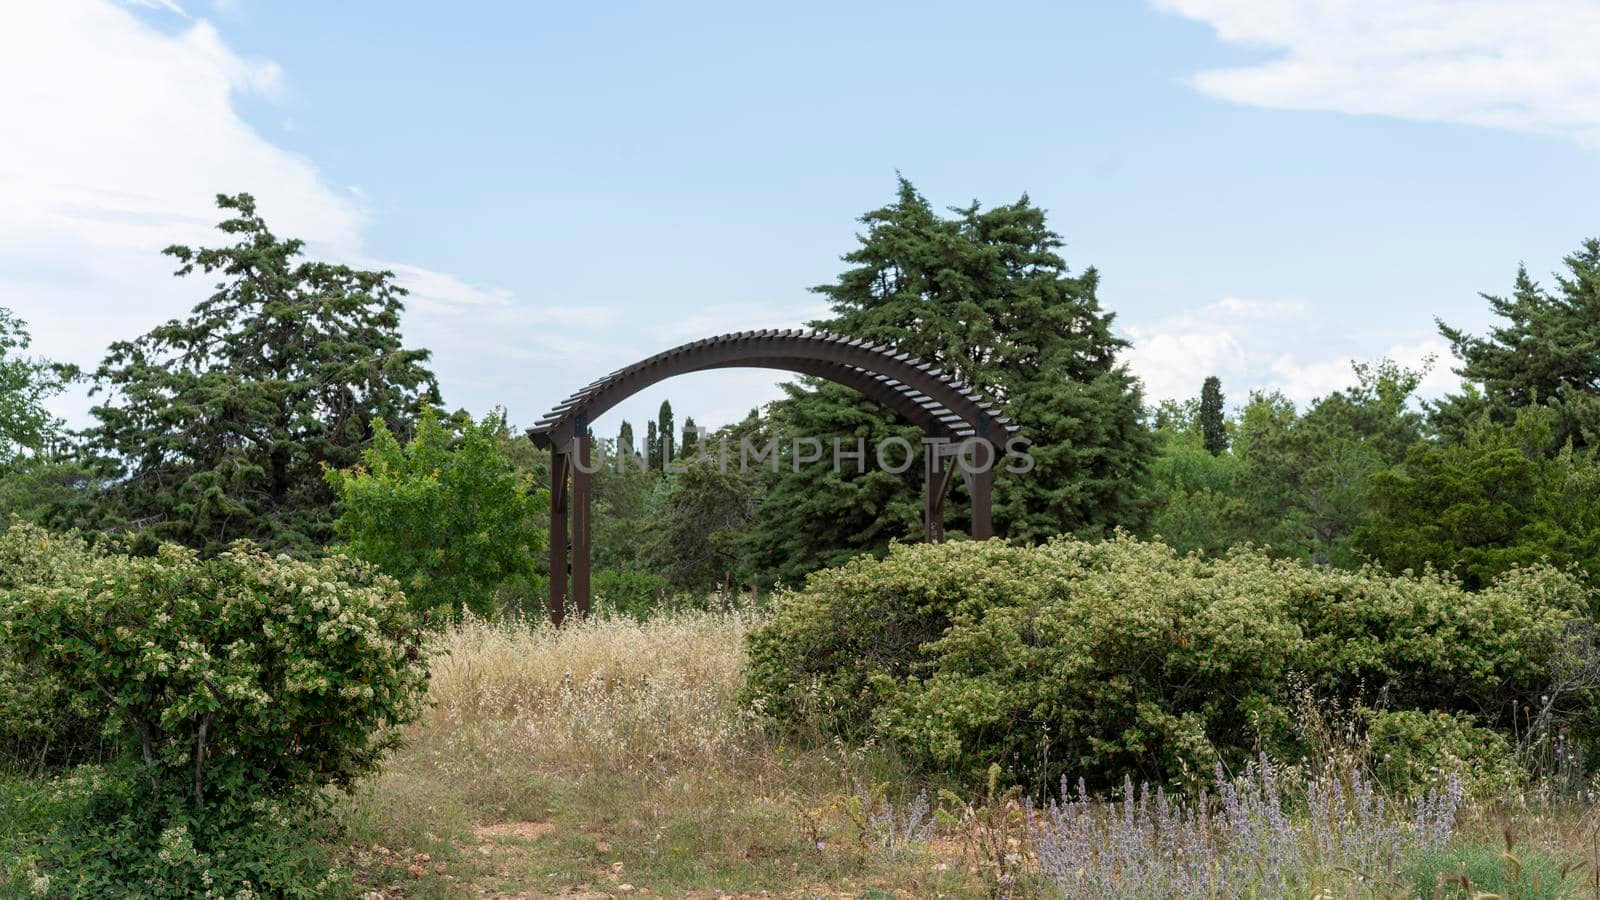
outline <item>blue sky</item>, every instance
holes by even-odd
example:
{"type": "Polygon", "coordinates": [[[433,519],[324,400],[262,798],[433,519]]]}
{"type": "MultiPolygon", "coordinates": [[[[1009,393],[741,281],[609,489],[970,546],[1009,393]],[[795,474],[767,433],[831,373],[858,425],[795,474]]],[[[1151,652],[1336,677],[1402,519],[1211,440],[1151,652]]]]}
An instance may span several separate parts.
{"type": "MultiPolygon", "coordinates": [[[[1505,290],[1520,259],[1543,279],[1581,239],[1600,233],[1600,5],[1590,0],[1298,3],[1287,0],[1162,0],[1158,3],[608,4],[62,0],[12,9],[0,48],[0,107],[0,184],[12,198],[0,216],[0,301],[34,324],[39,352],[88,364],[108,343],[180,314],[203,294],[204,282],[175,282],[156,250],[175,240],[205,241],[213,193],[249,189],[280,232],[306,236],[321,255],[394,268],[415,291],[407,339],[432,349],[448,403],[481,412],[499,404],[522,423],[601,373],[682,341],[742,327],[792,327],[823,312],[806,287],[832,279],[854,241],[857,215],[890,199],[899,170],[938,205],[1007,202],[1025,192],[1049,212],[1071,266],[1102,271],[1102,300],[1136,346],[1128,361],[1156,397],[1193,393],[1206,374],[1220,374],[1233,401],[1252,389],[1278,389],[1301,401],[1347,383],[1348,361],[1441,353],[1432,317],[1481,329],[1490,323],[1477,292],[1505,290]]],[[[773,372],[720,373],[677,378],[610,415],[643,419],[662,398],[714,426],[775,395],[773,372]]],[[[1446,390],[1453,380],[1443,359],[1427,389],[1446,390]]],[[[83,398],[66,397],[61,412],[80,420],[83,398]]]]}

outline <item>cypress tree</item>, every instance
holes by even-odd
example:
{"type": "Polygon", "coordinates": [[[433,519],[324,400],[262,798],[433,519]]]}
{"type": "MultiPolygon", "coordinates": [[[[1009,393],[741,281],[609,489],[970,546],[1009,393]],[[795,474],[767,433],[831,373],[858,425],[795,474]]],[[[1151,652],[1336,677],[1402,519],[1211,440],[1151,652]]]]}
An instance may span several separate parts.
{"type": "Polygon", "coordinates": [[[699,446],[699,439],[698,428],[692,416],[687,416],[684,422],[682,445],[682,456],[687,459],[694,456],[699,446]]]}
{"type": "Polygon", "coordinates": [[[663,400],[658,412],[657,433],[659,444],[659,464],[664,467],[676,457],[674,439],[674,424],[673,413],[670,401],[663,400]]]}
{"type": "Polygon", "coordinates": [[[1220,378],[1211,375],[1203,382],[1198,413],[1198,424],[1204,448],[1214,456],[1220,455],[1228,449],[1229,441],[1225,423],[1224,408],[1224,396],[1222,392],[1220,378]]]}

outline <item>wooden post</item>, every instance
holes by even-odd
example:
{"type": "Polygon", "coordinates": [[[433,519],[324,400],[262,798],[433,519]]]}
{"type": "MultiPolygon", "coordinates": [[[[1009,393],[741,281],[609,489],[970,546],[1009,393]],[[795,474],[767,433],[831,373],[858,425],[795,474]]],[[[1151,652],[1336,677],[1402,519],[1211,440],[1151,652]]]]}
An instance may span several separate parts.
{"type": "Polygon", "coordinates": [[[925,541],[931,543],[941,543],[944,539],[943,505],[952,470],[940,450],[941,445],[928,445],[927,457],[925,465],[924,527],[925,541]]]}
{"type": "Polygon", "coordinates": [[[585,433],[576,438],[573,456],[571,504],[572,510],[572,594],[580,619],[587,618],[591,609],[591,519],[592,497],[591,460],[592,437],[585,433]]]}
{"type": "Polygon", "coordinates": [[[971,536],[973,540],[986,540],[993,537],[992,513],[992,495],[994,479],[994,466],[991,458],[991,465],[980,471],[973,472],[969,483],[971,494],[971,536]]]}
{"type": "Polygon", "coordinates": [[[564,448],[553,448],[551,462],[549,551],[548,615],[553,626],[559,627],[564,623],[568,565],[568,497],[567,482],[571,467],[569,453],[564,448]]]}

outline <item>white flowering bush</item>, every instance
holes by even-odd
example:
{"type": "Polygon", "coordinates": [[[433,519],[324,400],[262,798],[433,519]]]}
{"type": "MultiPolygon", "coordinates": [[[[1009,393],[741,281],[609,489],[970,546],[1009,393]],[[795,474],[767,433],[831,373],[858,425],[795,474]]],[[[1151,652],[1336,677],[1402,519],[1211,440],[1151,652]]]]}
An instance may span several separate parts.
{"type": "Polygon", "coordinates": [[[4,641],[19,657],[50,672],[72,696],[103,711],[123,726],[147,782],[163,793],[179,787],[199,805],[216,791],[276,792],[348,783],[371,768],[398,737],[398,728],[418,716],[427,679],[420,663],[421,635],[395,582],[364,565],[339,556],[312,563],[270,556],[246,542],[208,561],[177,545],[164,545],[154,557],[100,556],[87,577],[55,583],[18,585],[5,592],[4,641]]]}
{"type": "MultiPolygon", "coordinates": [[[[145,558],[104,551],[76,554],[72,571],[12,580],[0,586],[0,645],[16,664],[53,680],[66,700],[97,715],[125,751],[71,825],[87,843],[117,849],[63,865],[70,871],[120,858],[109,877],[154,879],[127,869],[171,857],[179,869],[217,880],[215,869],[183,862],[229,856],[221,848],[265,840],[261,835],[288,833],[325,785],[347,786],[374,768],[422,708],[427,676],[421,658],[422,633],[397,584],[368,565],[338,556],[310,563],[272,555],[240,542],[211,560],[172,544],[145,558]],[[184,835],[194,859],[171,848],[175,835],[184,835]]],[[[21,526],[5,535],[1,545],[30,544],[44,555],[59,538],[21,526]]],[[[279,896],[295,892],[255,880],[254,887],[279,896]]],[[[201,880],[199,887],[234,894],[233,886],[201,880]]]]}
{"type": "Polygon", "coordinates": [[[893,546],[885,558],[864,557],[811,575],[804,590],[779,596],[773,618],[750,635],[746,696],[753,707],[781,723],[890,744],[923,768],[979,782],[990,763],[1032,789],[1049,790],[1065,775],[1083,775],[1094,790],[1113,789],[1125,777],[1186,785],[1205,781],[1218,764],[1237,772],[1262,747],[1291,760],[1308,751],[1296,726],[1295,684],[1305,684],[1316,701],[1419,715],[1376,717],[1372,737],[1390,757],[1381,770],[1402,788],[1415,789],[1444,764],[1474,759],[1503,785],[1507,767],[1487,760],[1521,710],[1542,709],[1589,747],[1600,737],[1588,656],[1565,651],[1590,623],[1596,594],[1570,573],[1543,566],[1506,573],[1477,592],[1434,572],[1400,575],[1305,566],[1241,547],[1221,557],[1183,556],[1161,544],[1121,538],[1100,543],[1059,539],[1031,548],[996,541],[893,546]]]}

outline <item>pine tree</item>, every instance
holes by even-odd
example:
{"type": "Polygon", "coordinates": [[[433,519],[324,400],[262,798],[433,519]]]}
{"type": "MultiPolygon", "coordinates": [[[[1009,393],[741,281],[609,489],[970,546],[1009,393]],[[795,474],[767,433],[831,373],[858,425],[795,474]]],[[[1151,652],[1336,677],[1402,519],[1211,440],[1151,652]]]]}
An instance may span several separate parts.
{"type": "Polygon", "coordinates": [[[1204,448],[1214,456],[1220,455],[1227,450],[1229,441],[1225,423],[1224,402],[1220,379],[1214,375],[1206,378],[1203,384],[1197,418],[1204,448]]]}
{"type": "Polygon", "coordinates": [[[250,538],[274,550],[314,553],[333,537],[334,497],[322,471],[353,466],[373,438],[373,423],[381,418],[403,439],[425,404],[439,404],[437,384],[427,368],[428,351],[404,348],[400,335],[403,289],[394,284],[394,274],[301,259],[303,242],[273,235],[248,194],[218,197],[218,206],[234,214],[218,226],[233,242],[214,248],[168,247],[164,252],[182,263],[176,275],[217,274],[216,292],[198,304],[188,318],[169,322],[134,340],[115,343],[93,377],[102,402],[91,411],[98,422],[85,433],[88,447],[113,459],[122,472],[107,496],[109,518],[212,553],[237,538],[250,538]]]}
{"type": "MultiPolygon", "coordinates": [[[[1045,226],[1045,214],[1027,198],[985,210],[975,202],[940,217],[910,183],[901,178],[895,202],[864,215],[860,246],[843,258],[850,267],[833,283],[815,289],[829,300],[833,315],[814,327],[894,345],[940,367],[1002,404],[1032,443],[1033,470],[1023,474],[998,473],[995,495],[996,534],[1031,541],[1062,532],[1103,535],[1118,524],[1133,524],[1140,514],[1138,483],[1153,453],[1153,438],[1145,426],[1138,383],[1116,359],[1127,343],[1111,334],[1112,315],[1099,308],[1095,270],[1072,276],[1058,253],[1061,238],[1045,226]]],[[[756,542],[757,562],[785,581],[846,555],[885,547],[889,539],[920,536],[921,467],[896,476],[880,471],[834,473],[827,459],[798,474],[783,475],[764,504],[756,542]]],[[[870,445],[894,433],[916,442],[920,435],[877,405],[844,388],[812,381],[789,388],[772,410],[776,426],[825,440],[836,435],[853,446],[859,436],[870,445]]],[[[962,499],[948,503],[954,528],[967,515],[962,499]]]]}
{"type": "Polygon", "coordinates": [[[647,421],[645,456],[648,469],[655,471],[660,471],[662,465],[660,436],[657,425],[654,420],[647,421]]]}
{"type": "Polygon", "coordinates": [[[1455,371],[1468,382],[1469,389],[1436,405],[1435,424],[1448,435],[1458,437],[1470,431],[1472,419],[1485,410],[1500,424],[1512,424],[1519,408],[1536,404],[1550,407],[1558,416],[1557,447],[1570,438],[1576,447],[1600,446],[1600,239],[1590,239],[1564,260],[1567,272],[1555,275],[1557,290],[1548,291],[1529,277],[1525,267],[1519,267],[1510,298],[1482,294],[1503,323],[1486,337],[1477,337],[1438,321],[1439,330],[1465,364],[1455,371]]]}

